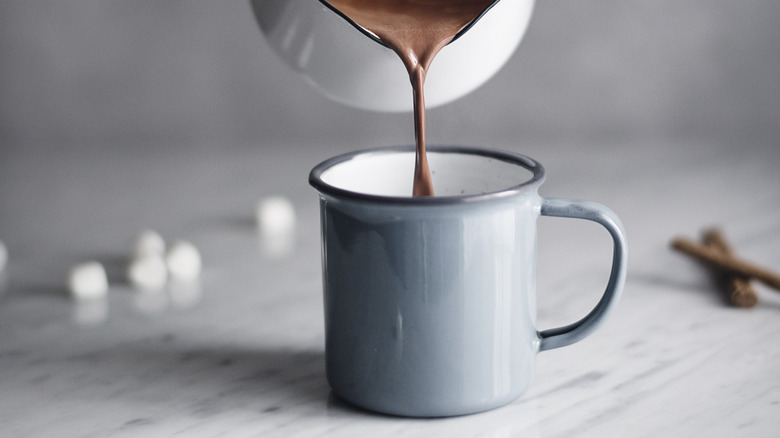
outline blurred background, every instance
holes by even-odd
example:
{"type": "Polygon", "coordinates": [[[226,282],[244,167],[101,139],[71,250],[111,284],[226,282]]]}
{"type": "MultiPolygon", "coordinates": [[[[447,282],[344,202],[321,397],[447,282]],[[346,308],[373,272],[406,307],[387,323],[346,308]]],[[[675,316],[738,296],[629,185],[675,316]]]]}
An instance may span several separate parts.
{"type": "MultiPolygon", "coordinates": [[[[372,113],[333,104],[298,78],[272,53],[258,30],[248,1],[168,0],[164,1],[44,0],[3,0],[0,9],[0,155],[10,148],[46,144],[147,148],[157,145],[207,144],[222,148],[291,146],[305,150],[323,143],[350,143],[348,148],[412,142],[411,117],[372,113]]],[[[495,78],[465,98],[429,112],[429,141],[434,143],[493,144],[506,147],[522,144],[629,144],[638,139],[696,139],[720,144],[780,146],[780,2],[773,0],[660,0],[654,1],[556,0],[538,2],[527,34],[517,53],[495,78]]]]}

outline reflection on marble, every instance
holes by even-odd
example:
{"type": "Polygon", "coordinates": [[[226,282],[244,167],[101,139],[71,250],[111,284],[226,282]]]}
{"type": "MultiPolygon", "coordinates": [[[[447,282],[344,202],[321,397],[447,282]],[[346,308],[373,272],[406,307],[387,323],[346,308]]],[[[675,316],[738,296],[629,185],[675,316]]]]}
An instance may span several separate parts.
{"type": "Polygon", "coordinates": [[[8,287],[9,279],[9,275],[5,272],[0,272],[0,296],[2,296],[6,291],[8,287]]]}
{"type": "MultiPolygon", "coordinates": [[[[722,225],[741,256],[777,268],[780,255],[780,154],[776,148],[685,143],[656,143],[628,148],[590,146],[588,166],[583,166],[574,147],[517,150],[539,159],[549,171],[542,195],[592,199],[612,207],[621,217],[628,233],[630,260],[626,291],[615,313],[602,329],[580,344],[539,354],[532,389],[508,406],[477,415],[442,419],[408,419],[379,415],[351,407],[332,395],[325,380],[317,198],[304,179],[312,164],[345,149],[323,148],[305,162],[280,149],[171,149],[147,162],[137,158],[135,149],[94,147],[89,157],[61,154],[58,149],[21,149],[0,161],[0,234],[12,254],[0,291],[0,435],[32,437],[63,436],[98,437],[149,436],[226,437],[395,436],[413,437],[726,436],[773,437],[780,428],[780,378],[780,294],[758,285],[760,304],[752,310],[729,308],[705,269],[668,249],[669,238],[679,234],[694,236],[706,226],[722,225]],[[136,291],[121,279],[119,256],[138,229],[149,226],[171,236],[190,236],[204,257],[203,274],[196,284],[172,284],[156,293],[136,291]],[[268,251],[249,218],[256,198],[282,192],[295,204],[299,220],[284,251],[268,251]],[[64,282],[67,266],[92,257],[109,265],[110,290],[106,299],[80,303],[67,297],[64,282]],[[135,206],[129,210],[116,209],[116,198],[135,206]]],[[[610,254],[608,237],[597,227],[545,218],[540,220],[538,323],[541,329],[570,323],[590,310],[605,284],[610,254]]]]}
{"type": "Polygon", "coordinates": [[[279,260],[287,258],[291,256],[293,252],[295,244],[295,236],[294,232],[285,232],[267,233],[257,232],[257,238],[259,246],[263,255],[269,259],[275,260],[279,260]]]}
{"type": "Polygon", "coordinates": [[[168,286],[168,293],[172,309],[187,309],[196,306],[200,301],[202,297],[202,288],[200,282],[196,280],[191,281],[172,281],[168,286]]]}
{"type": "Polygon", "coordinates": [[[108,300],[105,298],[94,298],[96,299],[74,300],[72,307],[72,321],[79,326],[89,326],[98,325],[106,322],[109,316],[109,309],[108,300]]]}
{"type": "Polygon", "coordinates": [[[133,293],[133,301],[135,309],[140,313],[151,316],[164,314],[168,310],[169,302],[169,297],[164,290],[151,290],[147,291],[137,291],[133,293]]]}

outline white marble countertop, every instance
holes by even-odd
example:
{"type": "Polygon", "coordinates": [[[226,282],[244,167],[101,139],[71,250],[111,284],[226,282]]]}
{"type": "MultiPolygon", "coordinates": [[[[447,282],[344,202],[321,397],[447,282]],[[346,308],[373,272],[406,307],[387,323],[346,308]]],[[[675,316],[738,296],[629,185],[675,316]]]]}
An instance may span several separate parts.
{"type": "MultiPolygon", "coordinates": [[[[378,415],[353,408],[331,395],[324,375],[317,194],[305,184],[309,168],[319,161],[349,148],[287,149],[257,145],[3,146],[0,158],[0,238],[7,244],[11,258],[0,288],[0,435],[19,437],[77,436],[82,437],[162,436],[210,437],[385,436],[543,437],[596,436],[777,436],[780,424],[780,294],[759,285],[760,305],[748,310],[729,307],[706,270],[668,248],[669,239],[680,234],[695,237],[707,226],[722,226],[741,256],[780,270],[780,150],[778,146],[718,145],[689,141],[646,141],[628,146],[548,145],[510,147],[540,160],[549,173],[541,195],[592,199],[608,205],[623,218],[630,246],[629,271],[624,297],[610,321],[593,336],[573,346],[540,354],[533,388],[511,405],[482,414],[446,419],[406,419],[378,415]],[[159,293],[138,293],[122,279],[132,238],[144,228],[154,228],[170,241],[185,239],[199,246],[205,266],[197,286],[171,287],[159,293]],[[300,218],[289,255],[273,253],[255,231],[253,213],[257,199],[274,194],[290,197],[300,218]],[[108,268],[111,285],[107,300],[76,302],[68,297],[64,282],[69,266],[93,258],[108,268]]],[[[609,237],[596,225],[545,218],[540,221],[539,326],[546,328],[574,321],[589,310],[604,286],[610,254],[609,237]]]]}

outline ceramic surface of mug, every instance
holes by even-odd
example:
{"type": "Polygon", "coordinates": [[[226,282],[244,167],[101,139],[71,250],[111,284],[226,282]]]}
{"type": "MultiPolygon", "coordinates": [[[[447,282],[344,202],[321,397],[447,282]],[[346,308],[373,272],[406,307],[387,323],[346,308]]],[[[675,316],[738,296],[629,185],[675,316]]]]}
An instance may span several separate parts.
{"type": "Polygon", "coordinates": [[[410,197],[414,148],[388,148],[351,153],[324,162],[313,169],[309,181],[320,192],[327,377],[334,392],[345,400],[367,409],[398,415],[426,417],[460,415],[491,409],[512,402],[530,386],[537,352],[578,342],[598,327],[617,302],[625,280],[626,247],[623,229],[617,216],[610,209],[593,202],[539,197],[537,191],[545,176],[541,164],[519,154],[474,148],[430,147],[429,155],[437,197],[410,197]],[[614,241],[612,274],[601,300],[585,318],[569,326],[541,331],[536,329],[536,223],[540,215],[579,218],[598,222],[608,230],[614,241]]]}

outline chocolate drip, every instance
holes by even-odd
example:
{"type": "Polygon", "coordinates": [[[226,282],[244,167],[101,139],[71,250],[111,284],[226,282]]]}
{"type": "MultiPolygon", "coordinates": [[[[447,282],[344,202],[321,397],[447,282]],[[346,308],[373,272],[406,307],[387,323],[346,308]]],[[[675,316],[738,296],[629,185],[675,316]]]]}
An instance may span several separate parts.
{"type": "Polygon", "coordinates": [[[416,151],[413,196],[433,196],[434,192],[425,149],[426,138],[425,129],[426,120],[424,90],[425,79],[430,65],[436,54],[456,36],[458,32],[479,16],[495,2],[493,0],[329,0],[327,2],[355,23],[374,34],[388,47],[395,51],[403,62],[409,75],[413,91],[416,151]]]}

